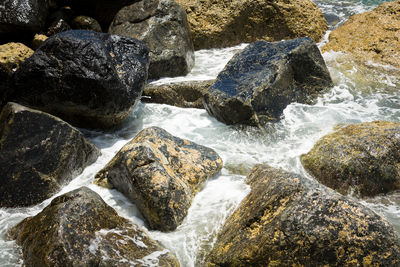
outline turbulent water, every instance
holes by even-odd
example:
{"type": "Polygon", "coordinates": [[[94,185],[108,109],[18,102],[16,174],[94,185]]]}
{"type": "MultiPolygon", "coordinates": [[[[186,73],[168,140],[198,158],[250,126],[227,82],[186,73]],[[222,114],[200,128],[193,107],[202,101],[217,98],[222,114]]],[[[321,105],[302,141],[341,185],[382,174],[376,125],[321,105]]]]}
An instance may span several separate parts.
{"type": "MultiPolygon", "coordinates": [[[[194,266],[212,246],[216,234],[226,218],[249,192],[248,186],[244,184],[244,178],[255,164],[265,162],[271,165],[309,177],[301,165],[299,158],[301,154],[308,152],[319,138],[332,131],[335,125],[363,122],[377,120],[400,121],[400,81],[388,66],[386,71],[380,73],[368,68],[358,68],[342,54],[330,52],[323,54],[335,84],[334,88],[320,97],[314,105],[292,104],[285,109],[283,119],[278,123],[271,124],[262,130],[227,126],[217,121],[201,109],[182,109],[166,105],[150,104],[140,104],[127,121],[116,129],[106,132],[84,131],[88,138],[102,150],[102,156],[62,190],[58,195],[82,186],[87,186],[101,195],[106,202],[117,210],[120,215],[128,218],[145,228],[146,226],[135,206],[117,191],[104,189],[93,185],[94,175],[117,153],[119,149],[142,129],[151,126],[158,126],[177,136],[188,139],[215,149],[223,159],[224,167],[221,174],[209,180],[201,191],[197,194],[186,218],[176,231],[169,233],[151,231],[150,235],[176,254],[182,266],[194,266]]],[[[6,241],[5,236],[8,229],[23,219],[36,214],[50,203],[51,198],[34,207],[18,209],[0,209],[0,266],[18,266],[22,264],[19,250],[13,241],[6,241]]],[[[187,77],[160,80],[155,83],[185,80],[202,80],[214,78],[232,56],[246,45],[231,48],[215,50],[205,50],[196,52],[196,67],[187,77]]],[[[316,2],[324,12],[330,24],[331,29],[342,23],[350,15],[369,10],[383,1],[355,1],[317,0],[316,2]]],[[[387,195],[361,201],[389,220],[400,232],[400,191],[387,195]]],[[[149,257],[145,260],[149,266],[157,264],[157,259],[149,257]]]]}

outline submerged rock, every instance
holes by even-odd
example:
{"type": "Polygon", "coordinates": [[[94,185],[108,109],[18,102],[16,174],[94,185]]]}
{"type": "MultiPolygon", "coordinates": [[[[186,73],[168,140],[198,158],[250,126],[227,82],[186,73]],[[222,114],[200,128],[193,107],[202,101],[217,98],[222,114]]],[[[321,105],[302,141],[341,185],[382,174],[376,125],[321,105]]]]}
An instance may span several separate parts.
{"type": "Polygon", "coordinates": [[[323,137],[315,144],[311,151],[301,157],[302,163],[305,169],[309,172],[321,183],[338,191],[343,194],[347,194],[353,191],[355,194],[363,196],[371,196],[400,189],[400,123],[379,121],[375,121],[347,126],[323,137]]]}
{"type": "Polygon", "coordinates": [[[400,69],[400,46],[398,33],[400,29],[400,1],[391,1],[382,4],[372,11],[359,14],[350,17],[346,23],[332,32],[329,37],[329,42],[321,49],[324,51],[330,51],[330,50],[347,52],[353,55],[357,60],[366,62],[371,60],[377,63],[384,64],[389,64],[400,69]]]}
{"type": "Polygon", "coordinates": [[[186,10],[190,25],[193,42],[196,50],[232,46],[242,43],[247,43],[259,40],[274,41],[309,36],[316,42],[320,41],[327,29],[327,23],[321,11],[312,1],[306,0],[277,0],[273,1],[257,0],[177,0],[186,10]]]}
{"type": "Polygon", "coordinates": [[[205,181],[220,171],[222,167],[222,160],[214,150],[171,135],[163,129],[156,127],[150,127],[142,131],[131,141],[121,149],[118,153],[96,176],[97,184],[104,184],[106,180],[129,199],[136,204],[151,228],[163,231],[170,231],[175,229],[184,219],[195,195],[205,181]]]}
{"type": "Polygon", "coordinates": [[[317,96],[322,90],[332,86],[330,75],[319,50],[315,43],[310,38],[301,38],[292,40],[271,43],[259,41],[249,45],[244,50],[233,57],[219,74],[216,81],[205,95],[203,99],[205,107],[210,114],[226,124],[245,124],[257,126],[279,119],[287,105],[293,102],[307,103],[317,96]]]}
{"type": "Polygon", "coordinates": [[[35,107],[58,116],[77,125],[84,127],[108,127],[122,122],[130,113],[141,95],[147,78],[148,60],[148,48],[141,42],[131,38],[90,31],[74,30],[54,35],[48,38],[32,56],[22,64],[15,75],[16,91],[15,100],[35,107]]]}
{"type": "Polygon", "coordinates": [[[167,77],[184,76],[191,70],[194,65],[194,53],[193,44],[190,35],[190,31],[185,12],[177,3],[172,0],[142,0],[124,8],[119,11],[109,29],[109,33],[121,35],[136,38],[142,41],[149,47],[150,51],[149,79],[156,79],[162,77],[167,77]]]}
{"type": "Polygon", "coordinates": [[[157,242],[152,239],[136,225],[119,216],[116,211],[105,203],[98,194],[85,187],[83,187],[55,198],[42,212],[33,217],[28,217],[9,231],[10,236],[22,247],[24,262],[26,266],[134,266],[146,266],[150,262],[158,266],[179,266],[178,262],[174,256],[157,242]]]}
{"type": "Polygon", "coordinates": [[[400,264],[400,246],[399,237],[389,223],[369,209],[315,182],[294,174],[273,168],[266,165],[257,165],[248,178],[251,186],[251,192],[242,202],[238,209],[230,216],[218,235],[217,240],[208,258],[208,266],[396,266],[400,264]]]}
{"type": "Polygon", "coordinates": [[[158,85],[154,85],[150,84],[145,87],[143,93],[145,97],[141,99],[143,103],[146,102],[164,104],[185,108],[197,108],[201,109],[204,108],[202,101],[204,95],[208,90],[210,86],[214,83],[214,80],[207,80],[205,81],[188,81],[165,84],[158,85]]]}
{"type": "Polygon", "coordinates": [[[79,131],[60,119],[42,112],[24,107],[15,103],[8,103],[0,114],[0,171],[1,175],[0,194],[0,207],[13,207],[34,205],[50,197],[59,190],[61,185],[69,181],[87,166],[95,161],[101,152],[96,147],[87,141],[79,131]]]}

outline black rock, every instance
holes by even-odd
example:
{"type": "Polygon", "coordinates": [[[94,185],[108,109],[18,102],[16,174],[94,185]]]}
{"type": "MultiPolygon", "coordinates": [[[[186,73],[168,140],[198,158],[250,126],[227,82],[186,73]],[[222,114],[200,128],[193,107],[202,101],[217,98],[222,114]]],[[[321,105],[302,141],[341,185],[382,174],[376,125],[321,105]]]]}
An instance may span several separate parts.
{"type": "Polygon", "coordinates": [[[194,50],[186,15],[185,11],[177,3],[172,0],[143,0],[125,7],[119,11],[110,27],[109,32],[115,34],[136,38],[143,41],[149,47],[150,51],[149,79],[156,79],[160,77],[172,77],[185,75],[191,70],[194,65],[194,50]]]}
{"type": "Polygon", "coordinates": [[[8,103],[0,114],[0,171],[1,175],[0,192],[0,207],[13,207],[34,205],[50,197],[59,190],[61,185],[69,181],[78,174],[87,166],[95,161],[101,152],[96,147],[87,141],[79,131],[63,121],[51,115],[13,103],[8,103]]]}
{"type": "Polygon", "coordinates": [[[8,97],[11,93],[12,87],[12,78],[11,80],[12,74],[3,64],[0,64],[0,110],[7,102],[8,97]]]}
{"type": "Polygon", "coordinates": [[[68,31],[72,29],[68,23],[64,20],[63,19],[59,19],[59,20],[54,21],[50,26],[48,30],[46,35],[49,36],[66,31],[68,31]]]}
{"type": "Polygon", "coordinates": [[[315,43],[309,38],[299,38],[293,40],[277,42],[269,42],[259,41],[251,44],[231,59],[225,68],[218,76],[216,81],[205,95],[203,101],[205,107],[210,114],[226,124],[245,124],[257,126],[264,124],[269,121],[274,121],[279,119],[287,105],[293,102],[309,103],[321,90],[332,86],[331,78],[320,52],[315,43]]]}
{"type": "Polygon", "coordinates": [[[131,38],[83,30],[73,30],[54,35],[47,39],[33,55],[21,65],[15,74],[16,93],[14,97],[19,102],[27,104],[61,117],[65,120],[83,127],[108,127],[119,123],[127,117],[141,96],[147,78],[148,62],[148,48],[141,42],[131,38]]]}
{"type": "Polygon", "coordinates": [[[99,32],[103,32],[102,31],[100,24],[93,18],[85,16],[77,16],[72,20],[71,25],[74,29],[90,30],[99,32]]]}

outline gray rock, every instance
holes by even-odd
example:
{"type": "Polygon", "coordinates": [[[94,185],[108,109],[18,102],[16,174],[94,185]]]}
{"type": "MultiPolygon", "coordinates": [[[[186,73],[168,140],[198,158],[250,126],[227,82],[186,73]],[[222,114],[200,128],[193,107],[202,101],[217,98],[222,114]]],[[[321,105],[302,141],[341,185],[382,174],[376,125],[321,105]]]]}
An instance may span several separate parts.
{"type": "Polygon", "coordinates": [[[210,114],[226,124],[243,124],[259,126],[271,121],[275,121],[279,119],[287,105],[293,102],[309,103],[322,90],[332,86],[331,78],[320,52],[315,43],[309,38],[301,38],[291,40],[271,43],[262,41],[252,43],[241,52],[235,55],[228,63],[225,68],[218,76],[216,81],[204,96],[204,106],[210,114]]]}
{"type": "Polygon", "coordinates": [[[125,7],[119,11],[109,29],[109,33],[121,35],[136,38],[142,41],[149,47],[150,51],[149,79],[155,79],[161,77],[172,77],[185,75],[191,70],[194,65],[194,51],[189,28],[185,11],[177,3],[172,0],[143,0],[125,7]]]}

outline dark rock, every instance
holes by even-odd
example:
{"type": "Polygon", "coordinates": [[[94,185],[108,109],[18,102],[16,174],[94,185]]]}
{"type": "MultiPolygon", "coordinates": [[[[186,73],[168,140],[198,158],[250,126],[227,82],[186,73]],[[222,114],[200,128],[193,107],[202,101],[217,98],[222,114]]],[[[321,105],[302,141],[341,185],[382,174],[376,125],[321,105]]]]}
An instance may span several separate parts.
{"type": "Polygon", "coordinates": [[[95,146],[88,142],[79,131],[63,121],[51,115],[13,103],[7,103],[0,115],[0,171],[2,175],[0,187],[0,207],[8,207],[27,206],[36,204],[50,197],[59,190],[61,185],[69,181],[78,174],[87,166],[96,160],[100,152],[95,146]]]}
{"type": "Polygon", "coordinates": [[[25,31],[34,33],[40,31],[44,25],[48,12],[48,0],[2,0],[0,6],[0,34],[3,33],[17,32],[20,31],[25,32],[25,31]]]}
{"type": "Polygon", "coordinates": [[[49,36],[66,31],[68,31],[72,29],[68,23],[64,20],[63,19],[59,19],[59,20],[53,22],[50,26],[47,32],[47,36],[49,36]]]}
{"type": "Polygon", "coordinates": [[[245,124],[258,126],[270,121],[274,121],[279,119],[287,105],[293,102],[308,103],[321,91],[332,85],[331,78],[320,52],[315,43],[310,38],[300,38],[292,40],[272,43],[260,41],[251,44],[242,51],[234,56],[228,63],[225,68],[218,76],[216,81],[205,95],[203,100],[205,107],[210,114],[226,124],[245,124]]]}
{"type": "Polygon", "coordinates": [[[251,192],[243,201],[238,209],[229,218],[218,235],[217,240],[208,258],[208,266],[396,266],[400,265],[400,245],[399,238],[392,226],[384,219],[369,209],[315,182],[297,175],[263,165],[257,165],[248,178],[251,185],[251,192]]]}
{"type": "Polygon", "coordinates": [[[142,102],[165,104],[171,105],[184,108],[204,108],[202,101],[203,96],[207,92],[209,87],[214,83],[214,80],[207,80],[205,81],[196,81],[180,82],[158,85],[154,85],[150,84],[146,86],[143,92],[144,97],[142,98],[142,102]]]}
{"type": "Polygon", "coordinates": [[[147,78],[148,58],[148,50],[142,42],[131,38],[90,31],[74,30],[54,35],[47,39],[33,55],[20,66],[15,75],[16,91],[15,100],[38,108],[61,117],[65,120],[83,127],[108,127],[120,123],[128,116],[140,97],[147,78]]]}
{"type": "Polygon", "coordinates": [[[153,240],[138,226],[119,216],[116,211],[105,203],[98,194],[85,187],[75,190],[55,198],[44,210],[35,216],[27,218],[9,231],[10,236],[22,247],[25,266],[138,266],[146,266],[146,259],[151,258],[157,266],[180,266],[174,256],[157,242],[153,240]]]}
{"type": "Polygon", "coordinates": [[[185,11],[177,3],[172,0],[143,0],[126,7],[119,11],[110,27],[109,32],[115,34],[136,38],[142,41],[149,47],[150,51],[149,79],[156,79],[160,77],[172,77],[185,75],[191,70],[194,65],[194,51],[185,11]]]}
{"type": "Polygon", "coordinates": [[[214,150],[171,135],[164,130],[156,127],[151,127],[142,131],[131,141],[121,149],[118,153],[96,176],[96,183],[102,185],[109,183],[136,204],[151,228],[163,231],[170,231],[175,229],[184,219],[195,195],[206,180],[220,171],[222,167],[222,160],[214,150]]]}
{"type": "Polygon", "coordinates": [[[74,29],[90,30],[99,32],[103,32],[102,31],[100,24],[93,18],[85,16],[77,16],[72,20],[71,25],[74,29]]]}
{"type": "Polygon", "coordinates": [[[356,195],[367,196],[372,196],[400,189],[400,123],[379,121],[350,125],[336,131],[321,138],[309,152],[300,158],[305,169],[317,179],[321,183],[338,191],[343,194],[347,194],[353,191],[356,195]]]}
{"type": "Polygon", "coordinates": [[[7,102],[8,97],[11,93],[12,89],[12,76],[6,67],[2,64],[0,64],[0,110],[7,102]]]}

